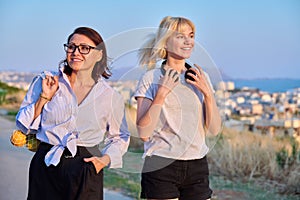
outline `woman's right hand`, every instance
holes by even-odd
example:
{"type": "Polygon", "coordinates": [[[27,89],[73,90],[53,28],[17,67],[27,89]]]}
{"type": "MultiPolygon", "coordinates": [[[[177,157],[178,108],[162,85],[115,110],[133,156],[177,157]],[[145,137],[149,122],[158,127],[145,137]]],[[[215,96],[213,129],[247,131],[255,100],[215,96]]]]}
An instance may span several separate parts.
{"type": "Polygon", "coordinates": [[[166,97],[173,89],[179,82],[179,74],[176,70],[172,68],[168,68],[166,71],[165,75],[160,77],[158,93],[163,96],[166,97]]]}
{"type": "Polygon", "coordinates": [[[52,76],[46,75],[44,79],[42,81],[42,94],[40,94],[49,99],[51,99],[53,97],[56,92],[58,88],[58,76],[52,76]]]}
{"type": "Polygon", "coordinates": [[[34,119],[36,119],[41,113],[43,109],[43,107],[47,102],[51,101],[52,98],[56,92],[58,88],[58,76],[52,76],[46,75],[44,79],[42,81],[42,91],[38,100],[35,105],[34,115],[34,119]]]}

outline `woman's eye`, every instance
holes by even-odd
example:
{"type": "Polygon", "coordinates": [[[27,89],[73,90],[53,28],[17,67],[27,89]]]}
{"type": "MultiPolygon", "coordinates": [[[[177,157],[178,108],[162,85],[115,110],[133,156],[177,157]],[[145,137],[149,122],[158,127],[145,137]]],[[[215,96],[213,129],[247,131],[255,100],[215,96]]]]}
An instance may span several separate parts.
{"type": "Polygon", "coordinates": [[[70,45],[69,44],[68,49],[73,50],[77,47],[74,45],[70,45]]]}
{"type": "Polygon", "coordinates": [[[89,49],[89,46],[81,46],[81,50],[86,51],[90,50],[89,49]]]}

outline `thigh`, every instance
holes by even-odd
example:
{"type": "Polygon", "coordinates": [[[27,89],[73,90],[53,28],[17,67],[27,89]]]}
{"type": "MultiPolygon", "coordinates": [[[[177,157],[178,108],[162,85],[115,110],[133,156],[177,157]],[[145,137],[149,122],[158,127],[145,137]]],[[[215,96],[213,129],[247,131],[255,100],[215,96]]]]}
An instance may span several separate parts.
{"type": "Polygon", "coordinates": [[[62,185],[62,183],[58,174],[59,168],[54,166],[51,166],[47,167],[44,161],[44,158],[50,147],[49,147],[41,145],[33,157],[30,164],[29,173],[29,178],[28,195],[27,199],[30,200],[34,200],[43,199],[47,200],[54,199],[62,200],[63,199],[62,194],[63,190],[62,185]]]}
{"type": "Polygon", "coordinates": [[[209,186],[209,175],[208,164],[205,156],[204,158],[195,160],[188,161],[188,165],[186,174],[187,174],[185,179],[181,186],[180,193],[180,200],[205,200],[211,198],[212,191],[210,187],[209,186]]]}
{"type": "Polygon", "coordinates": [[[66,186],[65,191],[65,199],[74,200],[72,199],[83,200],[88,199],[103,200],[103,170],[96,174],[96,170],[92,162],[84,162],[83,158],[91,156],[89,152],[86,152],[81,149],[80,154],[75,156],[75,158],[62,158],[61,160],[64,167],[64,173],[63,171],[66,186]]]}
{"type": "MultiPolygon", "coordinates": [[[[178,174],[180,170],[174,163],[170,163],[172,164],[163,167],[163,168],[152,170],[146,170],[148,171],[142,173],[141,188],[142,186],[141,198],[154,199],[175,199],[179,197],[178,182],[178,174]]],[[[146,158],[144,165],[144,170],[145,168],[149,169],[149,166],[154,165],[158,160],[158,156],[154,159],[150,158],[146,158]]]]}

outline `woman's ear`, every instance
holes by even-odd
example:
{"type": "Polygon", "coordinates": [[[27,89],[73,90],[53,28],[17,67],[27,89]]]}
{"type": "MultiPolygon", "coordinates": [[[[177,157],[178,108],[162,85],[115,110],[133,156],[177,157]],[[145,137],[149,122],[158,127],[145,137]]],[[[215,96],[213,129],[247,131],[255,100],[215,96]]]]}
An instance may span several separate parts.
{"type": "Polygon", "coordinates": [[[101,61],[101,60],[103,56],[103,50],[99,50],[98,52],[97,50],[97,62],[101,61]]]}

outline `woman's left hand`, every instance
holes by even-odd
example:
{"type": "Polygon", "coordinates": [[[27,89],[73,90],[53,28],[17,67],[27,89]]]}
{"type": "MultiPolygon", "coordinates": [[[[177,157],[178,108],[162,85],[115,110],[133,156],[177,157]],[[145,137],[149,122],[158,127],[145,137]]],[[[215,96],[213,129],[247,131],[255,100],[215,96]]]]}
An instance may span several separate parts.
{"type": "Polygon", "coordinates": [[[209,83],[208,83],[205,75],[202,69],[199,65],[195,64],[193,65],[197,68],[191,68],[189,69],[196,73],[195,74],[189,73],[190,76],[194,78],[195,81],[194,81],[187,79],[186,78],[186,82],[194,86],[200,91],[207,97],[210,96],[211,92],[211,89],[209,83]]]}
{"type": "Polygon", "coordinates": [[[107,155],[103,155],[105,156],[99,157],[94,156],[89,158],[84,158],[84,161],[87,162],[92,162],[96,170],[96,173],[98,173],[106,166],[110,163],[110,157],[107,155]]]}

